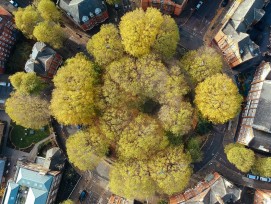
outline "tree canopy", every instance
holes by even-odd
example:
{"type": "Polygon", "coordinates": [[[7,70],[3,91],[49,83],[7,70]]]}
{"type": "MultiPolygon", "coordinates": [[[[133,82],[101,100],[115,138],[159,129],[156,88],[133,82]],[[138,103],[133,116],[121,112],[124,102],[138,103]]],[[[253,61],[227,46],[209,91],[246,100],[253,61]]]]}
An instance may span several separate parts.
{"type": "Polygon", "coordinates": [[[22,31],[25,36],[29,38],[33,38],[33,32],[34,28],[38,23],[42,21],[42,19],[40,15],[36,9],[35,8],[35,7],[30,5],[25,8],[17,8],[19,9],[15,12],[14,13],[15,23],[18,29],[22,31]]]}
{"type": "Polygon", "coordinates": [[[72,163],[81,170],[85,171],[94,169],[103,156],[108,152],[108,147],[109,145],[107,141],[103,136],[101,131],[97,128],[96,127],[92,127],[85,131],[80,131],[69,137],[66,143],[68,157],[70,162],[72,163]]]}
{"type": "Polygon", "coordinates": [[[74,204],[74,203],[71,199],[67,199],[69,200],[66,200],[60,203],[63,204],[74,204]]]}
{"type": "Polygon", "coordinates": [[[141,114],[135,118],[124,130],[120,135],[120,139],[118,143],[118,151],[122,158],[135,159],[139,159],[139,160],[151,158],[154,154],[160,150],[164,149],[168,144],[167,139],[163,130],[157,122],[157,121],[148,116],[144,114],[141,114]]]}
{"type": "Polygon", "coordinates": [[[121,43],[121,39],[119,33],[119,32],[116,26],[112,24],[104,24],[106,25],[102,25],[100,30],[97,34],[93,35],[91,39],[89,40],[87,44],[87,48],[88,52],[94,56],[96,62],[100,65],[105,65],[110,63],[113,61],[118,59],[122,57],[124,52],[123,47],[121,43]]]}
{"type": "Polygon", "coordinates": [[[223,63],[222,62],[222,58],[213,48],[207,47],[202,47],[197,50],[194,50],[190,51],[183,56],[180,61],[181,66],[187,71],[191,78],[193,82],[197,83],[201,82],[206,78],[221,72],[223,63]]]}
{"type": "Polygon", "coordinates": [[[121,19],[119,27],[121,36],[125,51],[133,56],[138,57],[149,54],[152,48],[158,53],[165,56],[167,58],[171,57],[175,52],[179,38],[178,28],[176,24],[172,18],[168,16],[162,16],[158,9],[152,8],[148,8],[145,13],[142,9],[138,9],[131,12],[126,13],[121,19]]]}
{"type": "Polygon", "coordinates": [[[238,145],[232,144],[230,144],[225,147],[225,152],[229,161],[230,162],[236,166],[236,168],[245,173],[251,170],[251,168],[255,162],[255,156],[253,151],[245,148],[243,145],[237,144],[238,145]]]}
{"type": "Polygon", "coordinates": [[[34,29],[33,34],[35,38],[39,41],[46,43],[47,43],[52,46],[52,47],[57,49],[62,47],[64,39],[65,39],[65,35],[62,29],[59,24],[56,24],[50,21],[42,21],[44,22],[40,22],[34,29]]]}
{"type": "Polygon", "coordinates": [[[158,188],[163,192],[169,195],[171,195],[178,192],[183,191],[189,182],[190,178],[192,174],[192,170],[190,166],[191,160],[191,155],[184,153],[183,146],[177,147],[169,147],[166,151],[162,151],[154,156],[152,160],[150,160],[149,164],[149,168],[150,174],[153,179],[157,184],[158,188]]]}
{"type": "Polygon", "coordinates": [[[42,0],[38,3],[37,7],[37,11],[38,10],[42,18],[45,20],[53,21],[58,22],[61,18],[61,13],[57,8],[54,2],[50,0],[42,0]]]}
{"type": "Polygon", "coordinates": [[[253,173],[256,173],[254,174],[262,176],[267,177],[271,177],[271,157],[261,158],[263,157],[258,157],[255,162],[252,168],[253,173]]]}
{"type": "Polygon", "coordinates": [[[12,74],[9,78],[13,87],[15,88],[16,92],[23,94],[38,94],[44,88],[44,84],[40,77],[37,76],[36,73],[32,73],[18,72],[13,75],[12,74]]]}
{"type": "Polygon", "coordinates": [[[42,128],[43,127],[48,124],[50,118],[49,107],[49,102],[37,96],[25,95],[18,93],[13,93],[10,98],[8,98],[5,104],[5,110],[12,120],[16,122],[16,124],[20,125],[27,128],[38,129],[42,128]]]}
{"type": "Polygon", "coordinates": [[[65,63],[65,65],[60,68],[57,73],[53,80],[54,82],[55,88],[52,93],[51,108],[53,116],[55,116],[57,120],[63,124],[92,124],[93,119],[96,115],[95,108],[95,96],[98,90],[96,85],[97,81],[97,74],[94,68],[94,64],[90,61],[82,53],[78,53],[75,57],[68,59],[65,63]]]}
{"type": "Polygon", "coordinates": [[[109,186],[112,192],[116,193],[117,195],[121,195],[127,198],[139,198],[144,199],[151,196],[155,194],[156,189],[156,185],[152,178],[151,178],[149,174],[147,165],[147,161],[130,160],[128,161],[120,161],[114,164],[114,166],[110,171],[110,177],[109,186]]]}
{"type": "Polygon", "coordinates": [[[214,123],[218,124],[227,122],[229,120],[234,118],[240,110],[242,99],[241,95],[238,93],[238,89],[231,79],[224,74],[217,74],[208,78],[204,81],[199,84],[196,88],[195,104],[196,104],[203,117],[214,123]]]}

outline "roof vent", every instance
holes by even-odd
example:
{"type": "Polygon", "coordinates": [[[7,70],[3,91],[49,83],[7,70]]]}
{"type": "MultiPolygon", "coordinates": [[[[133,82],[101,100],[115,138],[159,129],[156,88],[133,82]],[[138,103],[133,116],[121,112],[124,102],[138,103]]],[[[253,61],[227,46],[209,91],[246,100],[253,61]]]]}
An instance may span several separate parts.
{"type": "Polygon", "coordinates": [[[96,8],[95,10],[95,14],[98,15],[102,12],[100,8],[96,8]]]}
{"type": "Polygon", "coordinates": [[[91,18],[95,16],[94,15],[91,11],[89,14],[89,15],[91,18]]]}
{"type": "Polygon", "coordinates": [[[82,18],[82,22],[84,22],[84,23],[88,21],[89,19],[89,17],[87,16],[83,16],[82,18]]]}

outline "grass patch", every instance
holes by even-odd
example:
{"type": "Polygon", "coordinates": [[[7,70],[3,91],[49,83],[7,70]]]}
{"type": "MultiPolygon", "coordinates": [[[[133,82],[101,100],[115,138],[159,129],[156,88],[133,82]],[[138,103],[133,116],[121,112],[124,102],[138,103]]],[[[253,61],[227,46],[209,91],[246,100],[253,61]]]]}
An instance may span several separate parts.
{"type": "Polygon", "coordinates": [[[49,129],[47,125],[44,129],[45,130],[37,130],[27,129],[14,123],[11,124],[13,128],[11,132],[10,139],[13,144],[18,148],[24,148],[28,147],[32,144],[34,144],[49,136],[49,129]]]}

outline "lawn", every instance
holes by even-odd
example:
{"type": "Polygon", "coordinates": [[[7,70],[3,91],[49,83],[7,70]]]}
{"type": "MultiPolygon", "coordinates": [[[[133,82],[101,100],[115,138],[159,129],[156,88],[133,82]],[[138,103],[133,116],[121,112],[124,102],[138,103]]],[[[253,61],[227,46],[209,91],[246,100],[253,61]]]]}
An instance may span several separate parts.
{"type": "Polygon", "coordinates": [[[34,143],[34,144],[49,136],[49,129],[47,125],[44,129],[45,130],[39,129],[41,130],[37,130],[27,129],[14,123],[11,124],[13,128],[12,129],[10,137],[11,142],[18,148],[24,148],[28,147],[32,144],[34,143]]]}

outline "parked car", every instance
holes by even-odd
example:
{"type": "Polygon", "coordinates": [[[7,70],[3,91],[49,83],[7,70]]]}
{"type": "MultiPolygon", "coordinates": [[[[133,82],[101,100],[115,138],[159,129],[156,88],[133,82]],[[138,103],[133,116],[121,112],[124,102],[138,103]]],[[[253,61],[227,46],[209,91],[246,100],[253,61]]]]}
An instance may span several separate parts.
{"type": "Polygon", "coordinates": [[[221,4],[222,7],[226,7],[229,1],[230,0],[223,0],[223,2],[221,4]]]}
{"type": "Polygon", "coordinates": [[[199,1],[199,2],[196,6],[196,10],[198,10],[201,6],[203,3],[203,1],[199,1]]]}
{"type": "Polygon", "coordinates": [[[81,202],[85,200],[87,195],[87,191],[85,190],[84,190],[80,193],[79,198],[80,203],[81,202]]]}
{"type": "Polygon", "coordinates": [[[247,174],[247,177],[254,180],[259,180],[259,176],[256,176],[251,174],[247,174]]]}
{"type": "Polygon", "coordinates": [[[19,7],[17,2],[13,1],[15,0],[11,0],[8,2],[14,6],[14,7],[18,8],[19,7]]]}
{"type": "Polygon", "coordinates": [[[271,182],[271,178],[264,177],[260,177],[260,179],[258,180],[266,182],[271,182]]]}

